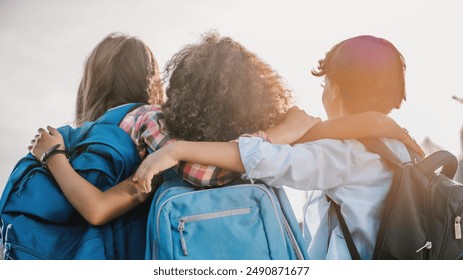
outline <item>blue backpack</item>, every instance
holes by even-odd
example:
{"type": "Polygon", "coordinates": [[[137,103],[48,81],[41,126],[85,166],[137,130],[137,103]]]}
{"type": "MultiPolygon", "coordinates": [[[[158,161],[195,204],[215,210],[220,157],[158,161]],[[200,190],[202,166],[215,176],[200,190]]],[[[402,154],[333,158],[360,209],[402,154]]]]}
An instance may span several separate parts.
{"type": "Polygon", "coordinates": [[[306,248],[300,228],[295,217],[288,199],[283,188],[277,188],[269,187],[263,184],[254,184],[246,183],[206,189],[196,188],[183,181],[179,176],[169,170],[162,175],[166,179],[156,192],[152,202],[147,224],[146,259],[189,260],[255,260],[278,259],[283,260],[300,259],[308,259],[306,248]]]}
{"type": "MultiPolygon", "coordinates": [[[[48,170],[29,153],[16,164],[8,180],[0,201],[0,217],[1,221],[0,242],[4,259],[144,259],[146,221],[149,203],[144,204],[105,225],[97,227],[87,223],[68,201],[48,170]]],[[[128,112],[142,104],[127,104],[109,110],[95,122],[87,122],[79,128],[65,126],[58,129],[63,136],[67,150],[71,155],[69,160],[74,169],[90,182],[104,191],[108,189],[131,175],[140,162],[136,147],[128,134],[117,126],[128,112]]]]}

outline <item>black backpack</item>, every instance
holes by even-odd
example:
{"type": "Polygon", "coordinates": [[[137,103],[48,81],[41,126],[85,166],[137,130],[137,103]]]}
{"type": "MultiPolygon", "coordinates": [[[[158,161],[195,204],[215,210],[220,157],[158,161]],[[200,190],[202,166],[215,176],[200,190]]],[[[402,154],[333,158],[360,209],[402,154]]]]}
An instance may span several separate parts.
{"type": "MultiPolygon", "coordinates": [[[[419,162],[402,162],[381,140],[374,138],[364,138],[359,140],[369,151],[380,155],[394,171],[394,176],[391,188],[386,198],[374,252],[373,259],[404,260],[435,260],[444,259],[448,260],[463,259],[463,245],[461,220],[463,215],[463,185],[453,180],[458,166],[458,162],[455,156],[447,151],[442,150],[434,153],[419,162]],[[440,169],[439,173],[435,172],[440,169]]],[[[352,259],[360,259],[359,255],[340,210],[340,206],[331,201],[331,205],[335,210],[344,234],[352,259]]]]}

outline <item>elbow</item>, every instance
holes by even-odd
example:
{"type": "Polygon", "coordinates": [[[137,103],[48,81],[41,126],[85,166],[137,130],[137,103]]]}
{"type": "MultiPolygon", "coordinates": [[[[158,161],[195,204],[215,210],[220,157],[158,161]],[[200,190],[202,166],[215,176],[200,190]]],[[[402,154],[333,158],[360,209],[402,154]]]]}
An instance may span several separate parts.
{"type": "Polygon", "coordinates": [[[104,213],[94,212],[83,217],[85,218],[85,219],[90,225],[95,226],[101,226],[105,224],[110,221],[110,218],[106,215],[104,213]]]}
{"type": "Polygon", "coordinates": [[[104,222],[101,220],[88,220],[89,224],[93,226],[101,226],[107,223],[105,222],[104,222]]]}

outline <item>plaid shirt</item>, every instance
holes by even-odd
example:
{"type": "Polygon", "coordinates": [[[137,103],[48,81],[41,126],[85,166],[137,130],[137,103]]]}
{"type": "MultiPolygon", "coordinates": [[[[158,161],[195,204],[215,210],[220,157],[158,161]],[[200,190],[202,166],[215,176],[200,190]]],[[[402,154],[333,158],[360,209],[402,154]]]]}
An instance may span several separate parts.
{"type": "MultiPolygon", "coordinates": [[[[138,108],[128,114],[120,124],[120,127],[129,134],[137,147],[140,157],[144,158],[149,151],[155,151],[166,145],[177,140],[170,138],[164,128],[164,124],[162,118],[161,106],[157,105],[146,105],[138,108]]],[[[196,186],[206,186],[225,185],[240,175],[234,172],[211,166],[182,162],[173,168],[186,180],[196,186]]]]}

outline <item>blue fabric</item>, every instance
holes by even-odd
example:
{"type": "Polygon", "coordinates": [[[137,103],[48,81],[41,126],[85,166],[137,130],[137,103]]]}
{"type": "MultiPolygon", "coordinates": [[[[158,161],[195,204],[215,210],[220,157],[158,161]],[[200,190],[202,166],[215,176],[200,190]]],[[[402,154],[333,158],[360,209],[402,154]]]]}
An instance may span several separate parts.
{"type": "Polygon", "coordinates": [[[210,260],[219,259],[239,259],[243,260],[252,259],[262,260],[269,259],[299,259],[307,259],[306,248],[302,237],[302,233],[283,189],[275,190],[262,184],[240,184],[208,189],[196,188],[183,181],[176,175],[169,175],[154,196],[148,218],[147,233],[146,259],[210,260]],[[178,228],[184,217],[185,221],[183,231],[178,228]]]}
{"type": "MultiPolygon", "coordinates": [[[[143,259],[144,255],[147,209],[146,205],[142,205],[117,219],[101,227],[94,227],[87,223],[72,206],[65,197],[51,175],[32,155],[28,154],[18,162],[8,180],[0,201],[0,217],[3,224],[1,232],[2,242],[6,250],[6,257],[13,259],[143,259]]],[[[118,127],[119,123],[136,104],[128,104],[110,110],[95,122],[88,122],[78,128],[65,126],[58,129],[63,136],[67,151],[71,153],[70,163],[78,173],[103,191],[108,189],[131,175],[140,162],[136,147],[128,134],[118,127]]]]}

